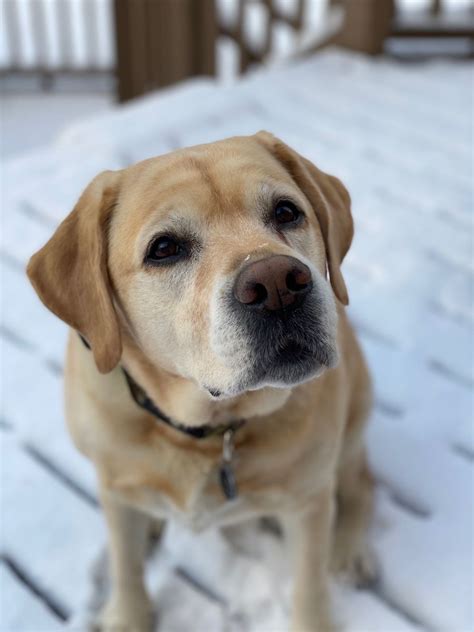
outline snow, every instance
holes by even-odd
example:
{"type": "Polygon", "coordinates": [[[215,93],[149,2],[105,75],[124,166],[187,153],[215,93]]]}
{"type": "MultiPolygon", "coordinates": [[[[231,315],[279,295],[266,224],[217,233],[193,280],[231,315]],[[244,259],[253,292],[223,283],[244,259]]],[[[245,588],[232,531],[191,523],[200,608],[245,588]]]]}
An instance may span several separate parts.
{"type": "MultiPolygon", "coordinates": [[[[257,71],[238,84],[222,86],[204,78],[193,80],[71,125],[56,142],[4,163],[3,173],[1,287],[4,296],[1,328],[3,403],[0,430],[2,441],[2,549],[49,597],[69,614],[69,629],[84,629],[90,622],[103,596],[96,583],[105,574],[101,557],[94,575],[90,566],[104,546],[103,524],[96,504],[93,469],[73,448],[63,422],[61,383],[65,327],[38,303],[22,272],[30,254],[44,242],[73,205],[82,188],[101,169],[114,168],[179,147],[267,128],[326,169],[341,177],[351,191],[357,236],[343,268],[351,298],[350,312],[374,376],[376,403],[368,434],[370,457],[378,484],[376,514],[371,536],[382,568],[380,584],[363,592],[335,582],[333,593],[334,610],[344,632],[397,632],[427,630],[466,632],[472,631],[474,454],[473,397],[472,64],[440,62],[408,66],[332,50],[295,64],[257,71]]],[[[162,551],[155,550],[148,566],[148,582],[156,601],[161,630],[263,631],[286,629],[292,581],[282,541],[253,523],[240,530],[193,535],[173,524],[165,535],[162,551]]],[[[2,630],[52,630],[65,625],[6,565],[2,565],[2,630]]]]}
{"type": "Polygon", "coordinates": [[[35,147],[40,147],[52,141],[62,128],[74,121],[79,120],[101,110],[111,109],[113,101],[112,95],[107,85],[113,81],[104,81],[105,85],[99,86],[91,79],[76,78],[73,82],[57,79],[55,85],[56,93],[37,92],[37,83],[26,78],[7,79],[2,77],[1,112],[1,159],[15,157],[35,147]],[[10,91],[5,89],[5,84],[10,85],[10,91]]]}
{"type": "Polygon", "coordinates": [[[67,613],[79,607],[87,597],[89,568],[103,541],[104,531],[100,515],[96,508],[77,500],[76,495],[68,490],[61,480],[54,476],[37,462],[30,453],[22,449],[21,442],[10,436],[2,437],[0,447],[2,459],[2,547],[19,566],[26,569],[36,584],[41,585],[46,593],[52,593],[67,613]]]}

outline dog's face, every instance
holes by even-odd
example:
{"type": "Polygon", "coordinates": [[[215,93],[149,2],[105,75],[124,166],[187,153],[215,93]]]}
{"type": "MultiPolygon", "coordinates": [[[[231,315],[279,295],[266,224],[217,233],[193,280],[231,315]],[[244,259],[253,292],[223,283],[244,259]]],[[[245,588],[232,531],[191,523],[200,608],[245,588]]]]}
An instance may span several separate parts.
{"type": "Polygon", "coordinates": [[[341,301],[348,301],[339,267],[353,234],[347,193],[336,179],[321,172],[271,135],[262,133],[253,137],[241,137],[188,149],[140,163],[121,172],[107,173],[97,178],[53,238],[30,263],[29,274],[46,305],[84,335],[91,343],[99,369],[109,371],[120,358],[120,332],[125,326],[152,364],[196,382],[214,397],[228,396],[270,385],[287,387],[310,378],[337,362],[336,333],[337,318],[334,294],[325,273],[328,266],[334,291],[341,301]],[[65,288],[59,297],[50,280],[54,266],[55,282],[65,288]]]}

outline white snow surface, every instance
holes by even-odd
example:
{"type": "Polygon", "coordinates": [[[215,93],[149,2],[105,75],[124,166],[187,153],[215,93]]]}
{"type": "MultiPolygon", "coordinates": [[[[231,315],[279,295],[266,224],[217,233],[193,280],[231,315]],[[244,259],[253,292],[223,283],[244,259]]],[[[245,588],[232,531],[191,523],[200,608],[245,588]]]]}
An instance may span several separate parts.
{"type": "MultiPolygon", "coordinates": [[[[221,87],[209,80],[193,80],[74,125],[56,143],[6,163],[3,168],[1,269],[3,302],[0,337],[3,398],[0,432],[2,441],[1,544],[5,558],[0,567],[2,602],[0,629],[6,632],[88,628],[105,586],[103,562],[95,562],[106,541],[91,467],[74,449],[64,427],[61,387],[65,326],[43,308],[23,275],[28,256],[44,243],[59,221],[69,212],[82,189],[99,170],[116,168],[176,148],[267,128],[346,183],[352,195],[357,237],[343,267],[352,300],[349,312],[364,347],[375,382],[376,404],[368,432],[369,454],[378,484],[376,510],[371,536],[381,564],[381,579],[375,588],[360,592],[335,582],[333,598],[337,617],[346,632],[396,632],[422,630],[469,632],[474,629],[473,612],[473,301],[472,64],[440,62],[406,66],[333,50],[296,64],[255,73],[233,86],[221,87]]],[[[290,604],[291,577],[282,545],[273,534],[254,525],[224,533],[212,531],[196,536],[173,524],[148,564],[148,580],[158,607],[160,630],[191,632],[284,632],[290,604]]]]}

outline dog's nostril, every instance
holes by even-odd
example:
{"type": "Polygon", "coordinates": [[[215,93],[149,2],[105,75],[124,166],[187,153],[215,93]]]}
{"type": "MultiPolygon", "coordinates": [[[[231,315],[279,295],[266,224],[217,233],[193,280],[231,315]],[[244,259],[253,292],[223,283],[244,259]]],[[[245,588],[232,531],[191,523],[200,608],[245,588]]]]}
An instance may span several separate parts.
{"type": "Polygon", "coordinates": [[[286,279],[286,285],[289,290],[294,292],[298,292],[308,288],[311,282],[311,275],[309,270],[301,269],[294,269],[287,274],[286,279]]]}
{"type": "Polygon", "coordinates": [[[263,284],[258,283],[254,283],[247,287],[245,294],[245,299],[243,302],[247,305],[260,305],[265,302],[268,296],[267,290],[263,284]]]}
{"type": "Polygon", "coordinates": [[[254,279],[247,279],[240,277],[234,289],[234,294],[239,302],[247,306],[258,306],[263,304],[268,298],[268,291],[264,284],[254,279]]]}

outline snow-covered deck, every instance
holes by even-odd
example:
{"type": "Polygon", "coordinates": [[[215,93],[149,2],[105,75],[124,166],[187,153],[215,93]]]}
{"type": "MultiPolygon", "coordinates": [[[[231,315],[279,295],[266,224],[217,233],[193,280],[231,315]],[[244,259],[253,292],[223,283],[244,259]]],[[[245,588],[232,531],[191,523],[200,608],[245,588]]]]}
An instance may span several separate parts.
{"type": "MultiPolygon", "coordinates": [[[[206,80],[192,81],[71,128],[56,144],[7,164],[3,171],[2,316],[1,341],[3,408],[0,422],[1,454],[1,601],[0,630],[7,632],[85,628],[104,588],[103,560],[104,532],[91,466],[74,450],[65,430],[62,408],[62,367],[66,328],[40,305],[24,274],[25,263],[69,211],[81,190],[99,170],[117,167],[186,145],[267,128],[345,182],[352,193],[357,238],[344,266],[351,297],[350,312],[372,368],[376,389],[376,405],[369,433],[371,459],[378,482],[377,513],[372,535],[382,568],[381,582],[374,590],[357,592],[338,584],[334,589],[335,609],[347,632],[399,632],[413,630],[472,631],[473,533],[473,409],[472,66],[437,63],[413,67],[331,51],[287,68],[260,72],[231,87],[219,87],[206,80]]],[[[288,609],[289,579],[279,541],[271,532],[252,527],[232,535],[210,532],[197,537],[173,525],[149,569],[150,586],[157,603],[161,630],[185,632],[284,631],[288,609]]]]}

